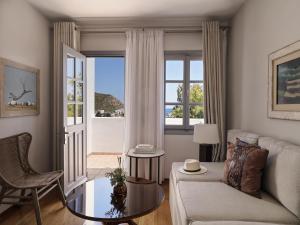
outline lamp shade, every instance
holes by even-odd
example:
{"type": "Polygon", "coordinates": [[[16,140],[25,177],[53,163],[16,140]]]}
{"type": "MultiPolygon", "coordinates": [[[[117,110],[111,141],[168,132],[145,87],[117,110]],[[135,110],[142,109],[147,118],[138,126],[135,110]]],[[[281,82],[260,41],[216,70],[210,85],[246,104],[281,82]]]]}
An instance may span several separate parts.
{"type": "Polygon", "coordinates": [[[199,143],[202,144],[217,144],[219,143],[219,139],[218,128],[216,124],[197,124],[195,125],[194,126],[194,131],[193,142],[199,143]]]}

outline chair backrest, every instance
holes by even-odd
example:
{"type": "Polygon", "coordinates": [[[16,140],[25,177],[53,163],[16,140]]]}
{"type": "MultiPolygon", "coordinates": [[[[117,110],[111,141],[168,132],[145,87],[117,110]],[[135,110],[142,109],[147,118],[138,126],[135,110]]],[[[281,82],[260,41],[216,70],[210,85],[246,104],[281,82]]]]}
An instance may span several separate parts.
{"type": "Polygon", "coordinates": [[[30,171],[30,167],[28,163],[28,153],[32,138],[31,134],[27,133],[22,133],[20,134],[0,139],[0,174],[1,180],[0,178],[1,185],[9,185],[13,186],[14,180],[21,176],[22,176],[30,171]]]}

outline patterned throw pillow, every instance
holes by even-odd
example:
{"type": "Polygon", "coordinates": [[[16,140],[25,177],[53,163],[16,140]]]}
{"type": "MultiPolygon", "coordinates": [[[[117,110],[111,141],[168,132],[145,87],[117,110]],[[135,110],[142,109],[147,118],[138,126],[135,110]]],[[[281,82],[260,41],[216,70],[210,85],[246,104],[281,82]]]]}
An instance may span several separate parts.
{"type": "Polygon", "coordinates": [[[236,145],[233,152],[232,158],[230,158],[225,161],[224,174],[224,181],[229,185],[248,194],[252,195],[256,197],[260,198],[261,180],[263,170],[265,166],[268,154],[268,150],[262,149],[258,146],[252,144],[248,144],[237,139],[236,145]]]}
{"type": "Polygon", "coordinates": [[[227,154],[226,158],[227,160],[231,160],[234,152],[235,146],[233,143],[229,142],[227,142],[227,154]]]}

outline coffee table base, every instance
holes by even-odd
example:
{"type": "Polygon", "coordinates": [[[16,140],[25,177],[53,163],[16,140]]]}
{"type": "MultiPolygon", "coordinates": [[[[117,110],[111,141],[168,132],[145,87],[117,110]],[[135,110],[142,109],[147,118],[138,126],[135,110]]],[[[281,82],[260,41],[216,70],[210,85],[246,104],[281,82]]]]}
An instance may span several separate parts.
{"type": "Polygon", "coordinates": [[[120,222],[113,222],[103,223],[103,225],[126,225],[124,224],[133,225],[138,225],[132,220],[124,222],[118,223],[120,222]]]}
{"type": "Polygon", "coordinates": [[[84,221],[86,222],[82,225],[137,225],[137,223],[136,223],[132,220],[128,220],[130,221],[120,222],[102,222],[88,221],[84,221]]]}

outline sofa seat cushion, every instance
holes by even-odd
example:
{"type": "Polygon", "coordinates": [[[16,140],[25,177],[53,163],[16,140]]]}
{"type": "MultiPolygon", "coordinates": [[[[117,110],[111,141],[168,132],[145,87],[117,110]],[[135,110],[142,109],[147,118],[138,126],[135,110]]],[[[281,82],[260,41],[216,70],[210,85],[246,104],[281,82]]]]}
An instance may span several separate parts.
{"type": "Polygon", "coordinates": [[[222,181],[224,176],[224,162],[201,162],[201,165],[205,166],[208,170],[207,173],[198,175],[191,175],[183,174],[177,170],[185,164],[182,162],[174,162],[172,165],[171,176],[173,176],[173,180],[177,183],[180,181],[201,181],[205,182],[209,181],[213,182],[218,181],[222,181]]]}
{"type": "Polygon", "coordinates": [[[187,222],[198,221],[236,221],[257,222],[261,222],[285,224],[297,224],[300,222],[297,217],[285,208],[278,202],[266,193],[262,192],[262,200],[239,191],[221,182],[188,182],[180,181],[178,184],[178,196],[185,210],[186,218],[187,222]]]}

